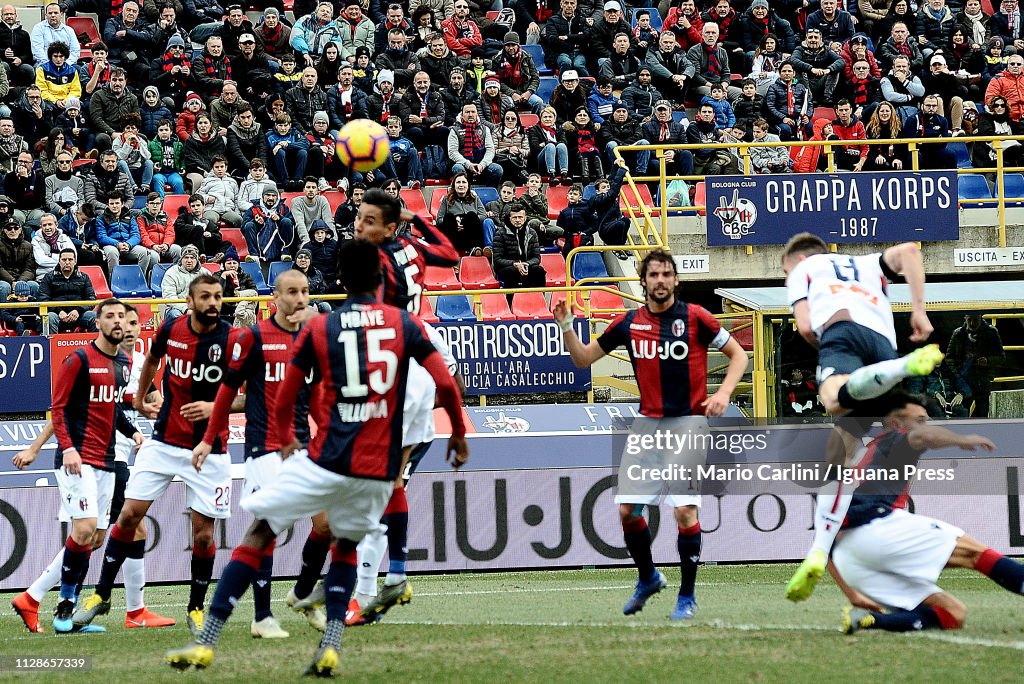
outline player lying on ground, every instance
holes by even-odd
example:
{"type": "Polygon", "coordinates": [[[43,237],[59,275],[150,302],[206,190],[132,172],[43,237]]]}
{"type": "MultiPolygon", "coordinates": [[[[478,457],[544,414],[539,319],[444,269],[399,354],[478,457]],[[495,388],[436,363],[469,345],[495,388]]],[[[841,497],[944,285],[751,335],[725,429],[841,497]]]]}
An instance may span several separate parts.
{"type": "MultiPolygon", "coordinates": [[[[645,306],[616,317],[601,337],[584,346],[572,328],[573,319],[563,299],[552,310],[561,327],[571,357],[576,367],[588,367],[620,346],[627,348],[640,391],[640,414],[648,419],[681,419],[671,422],[676,428],[704,434],[709,430],[705,416],[722,416],[748,363],[746,352],[705,308],[684,302],[677,294],[679,286],[675,262],[669,253],[654,249],[640,262],[640,280],[645,293],[645,306]],[[707,349],[721,350],[729,360],[727,373],[717,393],[707,397],[707,349]]],[[[654,567],[651,549],[652,538],[642,511],[645,505],[660,505],[664,483],[655,481],[650,491],[623,486],[622,475],[627,470],[624,455],[616,497],[626,545],[640,574],[634,594],[624,606],[623,613],[629,615],[642,610],[647,600],[668,585],[665,576],[654,567]]],[[[695,578],[701,550],[701,535],[697,509],[701,503],[701,495],[670,489],[666,499],[673,508],[678,530],[677,546],[680,558],[681,584],[672,619],[690,619],[696,614],[695,578]]],[[[702,453],[692,455],[706,462],[706,447],[702,453]]],[[[653,468],[666,464],[648,461],[653,468]]]]}
{"type": "MultiPolygon", "coordinates": [[[[827,412],[835,417],[848,413],[849,419],[838,422],[830,438],[827,457],[830,463],[846,466],[870,423],[853,419],[875,416],[871,401],[887,393],[907,377],[928,375],[944,358],[937,344],[926,345],[899,359],[891,306],[888,297],[888,279],[902,274],[909,285],[911,297],[911,342],[924,343],[933,331],[925,309],[925,275],[920,251],[916,243],[903,243],[879,253],[858,256],[830,253],[824,240],[808,232],[792,236],[783,250],[782,261],[788,297],[800,335],[819,351],[817,378],[820,398],[827,412]]],[[[825,569],[829,551],[850,501],[838,482],[830,482],[819,491],[815,516],[815,535],[811,549],[787,585],[786,597],[796,602],[808,598],[825,569]]]]}
{"type": "MultiPolygon", "coordinates": [[[[829,570],[851,605],[844,610],[843,629],[848,634],[865,628],[900,632],[932,628],[957,629],[965,623],[966,605],[934,584],[944,567],[974,568],[1013,593],[1024,594],[1024,566],[999,554],[951,524],[905,511],[911,479],[902,482],[862,483],[853,495],[846,521],[834,544],[829,570]]],[[[897,392],[891,395],[890,409],[883,422],[883,432],[871,443],[857,468],[902,468],[916,464],[924,450],[955,447],[968,451],[995,449],[990,439],[976,435],[961,435],[929,423],[923,397],[897,392]]]]}
{"type": "Polygon", "coordinates": [[[442,359],[410,313],[375,301],[381,278],[376,246],[358,238],[341,247],[339,258],[343,282],[350,296],[341,307],[306,324],[296,343],[296,350],[276,399],[275,412],[283,462],[274,487],[264,488],[244,498],[240,504],[256,518],[221,575],[203,630],[192,644],[167,652],[166,659],[174,668],[208,667],[225,623],[257,572],[265,550],[279,534],[302,518],[325,510],[334,540],[331,565],[324,579],[327,621],[322,643],[306,673],[330,677],[338,667],[345,612],[356,578],[356,544],[377,525],[400,475],[402,452],[398,438],[409,360],[415,357],[434,379],[453,428],[447,457],[458,468],[469,458],[458,392],[442,359]],[[311,372],[323,391],[310,410],[319,429],[306,454],[300,451],[293,432],[295,398],[311,372]]]}

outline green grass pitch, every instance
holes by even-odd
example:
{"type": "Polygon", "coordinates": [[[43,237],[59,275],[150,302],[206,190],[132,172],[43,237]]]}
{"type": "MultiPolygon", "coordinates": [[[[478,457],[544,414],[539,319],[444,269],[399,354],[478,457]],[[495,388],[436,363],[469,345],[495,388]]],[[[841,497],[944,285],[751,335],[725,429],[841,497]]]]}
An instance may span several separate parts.
{"type": "MultiPolygon", "coordinates": [[[[788,565],[705,566],[698,575],[698,616],[688,624],[671,623],[667,617],[676,600],[673,586],[651,599],[642,613],[624,618],[620,609],[632,590],[635,574],[629,570],[547,571],[412,577],[415,596],[410,605],[393,608],[379,625],[345,630],[341,672],[348,681],[583,682],[905,682],[1020,682],[1024,676],[1024,598],[1009,594],[981,575],[964,571],[946,572],[940,583],[968,604],[967,626],[961,631],[902,635],[868,631],[848,638],[837,631],[843,599],[834,585],[826,579],[809,601],[795,606],[783,598],[783,586],[794,568],[788,565]]],[[[49,618],[57,597],[52,591],[43,602],[45,635],[29,635],[9,606],[11,594],[1,596],[0,656],[92,657],[92,669],[89,673],[0,674],[0,681],[120,684],[124,682],[294,682],[313,655],[320,637],[282,601],[292,582],[283,579],[274,585],[274,611],[291,638],[263,642],[250,638],[251,594],[247,594],[227,625],[213,665],[205,671],[174,672],[163,661],[163,651],[191,640],[183,621],[187,586],[148,587],[145,594],[152,609],[180,620],[178,626],[156,630],[125,630],[123,592],[115,591],[112,613],[96,621],[110,629],[107,634],[54,636],[49,618]]],[[[671,583],[678,582],[678,570],[666,569],[671,583]]]]}

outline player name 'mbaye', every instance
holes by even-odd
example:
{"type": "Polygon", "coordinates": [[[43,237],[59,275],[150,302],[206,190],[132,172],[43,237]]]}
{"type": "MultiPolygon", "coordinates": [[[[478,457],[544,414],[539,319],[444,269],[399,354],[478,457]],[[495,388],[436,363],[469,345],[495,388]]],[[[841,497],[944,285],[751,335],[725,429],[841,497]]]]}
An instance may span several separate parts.
{"type": "Polygon", "coordinates": [[[352,328],[375,327],[383,327],[385,324],[383,311],[379,309],[365,309],[356,305],[349,311],[338,312],[339,322],[342,328],[348,329],[352,328]]]}
{"type": "Polygon", "coordinates": [[[836,176],[827,178],[783,180],[770,180],[765,185],[765,204],[769,212],[792,212],[912,210],[942,209],[949,208],[955,200],[950,179],[945,176],[934,177],[911,175],[870,178],[870,186],[867,193],[861,181],[851,176],[836,176]]]}

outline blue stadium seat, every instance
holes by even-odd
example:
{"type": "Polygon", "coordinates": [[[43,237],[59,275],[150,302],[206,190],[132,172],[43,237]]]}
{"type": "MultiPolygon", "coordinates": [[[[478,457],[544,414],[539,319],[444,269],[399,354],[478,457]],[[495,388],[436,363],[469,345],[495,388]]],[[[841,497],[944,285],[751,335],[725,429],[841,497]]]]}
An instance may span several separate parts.
{"type": "MultiPolygon", "coordinates": [[[[554,69],[546,64],[543,49],[541,45],[523,45],[522,49],[531,56],[540,76],[549,76],[554,74],[554,69]]],[[[654,19],[652,15],[652,23],[654,19]]]]}
{"type": "Polygon", "coordinates": [[[499,193],[497,189],[492,187],[476,187],[474,189],[481,201],[485,207],[490,202],[499,200],[499,193]]]}
{"type": "Polygon", "coordinates": [[[969,152],[965,143],[961,142],[951,142],[947,144],[947,150],[954,152],[957,162],[957,168],[962,169],[966,169],[973,168],[973,166],[969,152]]]}
{"type": "Polygon", "coordinates": [[[558,79],[553,77],[541,77],[539,80],[539,85],[536,94],[545,102],[550,102],[551,97],[558,83],[558,79]]]}
{"type": "Polygon", "coordinates": [[[266,295],[270,294],[271,290],[265,280],[262,272],[258,263],[243,261],[240,264],[240,268],[252,277],[256,285],[256,288],[259,295],[266,295]]]}
{"type": "Polygon", "coordinates": [[[1004,175],[1004,195],[1007,199],[1006,206],[1020,207],[1024,205],[1024,174],[1016,173],[1008,173],[1004,175]]]}
{"type": "Polygon", "coordinates": [[[111,290],[115,297],[135,298],[152,296],[152,291],[147,285],[145,275],[137,264],[115,266],[111,275],[111,290]]]}
{"type": "MultiPolygon", "coordinates": [[[[637,7],[632,10],[632,26],[634,29],[637,25],[637,9],[650,9],[650,20],[651,26],[654,31],[660,31],[663,25],[663,20],[656,6],[651,7],[637,7]]],[[[654,45],[650,45],[649,48],[653,49],[654,45]]]]}
{"type": "Polygon", "coordinates": [[[150,281],[150,288],[155,296],[160,296],[162,290],[161,285],[165,272],[174,264],[154,264],[151,270],[150,281]]]}
{"type": "Polygon", "coordinates": [[[596,193],[595,184],[591,183],[584,186],[583,190],[582,199],[585,201],[590,200],[596,193]]]}
{"type": "Polygon", "coordinates": [[[608,277],[609,275],[601,254],[597,252],[584,252],[575,254],[572,260],[572,279],[575,281],[585,278],[593,278],[608,277]]]}
{"type": "Polygon", "coordinates": [[[272,287],[277,276],[281,273],[292,268],[292,262],[277,261],[271,263],[269,269],[267,281],[268,285],[272,287]]]}
{"type": "MultiPolygon", "coordinates": [[[[992,199],[992,194],[987,182],[983,176],[979,174],[966,174],[958,177],[958,195],[959,199],[992,199]]],[[[983,205],[972,203],[964,206],[967,208],[977,207],[983,205]]]]}
{"type": "Polygon", "coordinates": [[[466,295],[446,295],[437,297],[435,308],[435,314],[441,322],[464,321],[470,321],[477,320],[476,316],[473,311],[470,301],[466,295]]]}
{"type": "Polygon", "coordinates": [[[677,123],[684,124],[684,122],[688,122],[687,114],[685,110],[681,110],[677,111],[673,111],[672,116],[673,120],[677,123]]]}

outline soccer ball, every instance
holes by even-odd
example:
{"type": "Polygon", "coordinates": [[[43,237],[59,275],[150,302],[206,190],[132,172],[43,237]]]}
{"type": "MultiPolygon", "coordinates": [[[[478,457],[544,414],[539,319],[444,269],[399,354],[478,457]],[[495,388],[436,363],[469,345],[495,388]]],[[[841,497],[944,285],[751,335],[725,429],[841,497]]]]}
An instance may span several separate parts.
{"type": "Polygon", "coordinates": [[[390,153],[389,137],[384,127],[370,119],[357,119],[346,124],[338,133],[336,144],[336,149],[339,160],[345,165],[355,171],[360,172],[372,171],[382,165],[390,153]]]}

